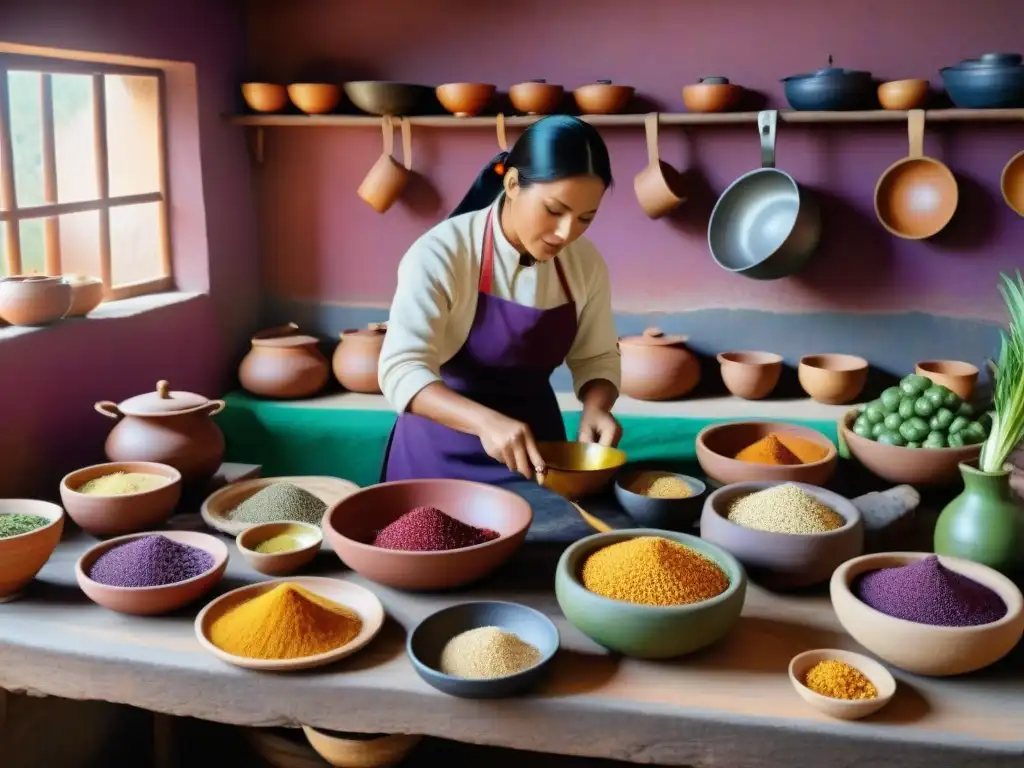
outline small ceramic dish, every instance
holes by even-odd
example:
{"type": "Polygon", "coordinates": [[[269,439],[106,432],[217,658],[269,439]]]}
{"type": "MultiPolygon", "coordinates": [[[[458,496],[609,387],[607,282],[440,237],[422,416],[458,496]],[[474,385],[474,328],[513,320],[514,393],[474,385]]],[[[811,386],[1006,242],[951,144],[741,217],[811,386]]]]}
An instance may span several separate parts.
{"type": "Polygon", "coordinates": [[[635,95],[635,87],[614,84],[609,80],[599,80],[595,83],[589,84],[578,87],[573,92],[574,100],[583,114],[611,114],[620,112],[626,108],[635,95]]]}
{"type": "Polygon", "coordinates": [[[723,382],[730,393],[743,399],[756,400],[766,397],[775,389],[781,376],[783,364],[783,357],[774,353],[758,351],[735,351],[721,353],[717,355],[723,382]]]}
{"type": "Polygon", "coordinates": [[[423,738],[419,734],[358,734],[318,729],[303,724],[302,729],[310,745],[329,765],[341,768],[349,768],[354,765],[363,768],[371,768],[398,765],[423,738]]]}
{"type": "Polygon", "coordinates": [[[653,466],[636,465],[632,467],[628,466],[617,476],[615,484],[615,497],[626,513],[643,527],[685,532],[693,528],[700,514],[706,487],[702,481],[690,476],[672,472],[665,472],[653,466]],[[649,496],[632,490],[631,483],[636,480],[638,475],[645,472],[651,472],[672,475],[690,488],[691,495],[686,497],[672,498],[649,496]]]}
{"type": "Polygon", "coordinates": [[[0,514],[21,514],[38,516],[50,521],[46,525],[22,534],[0,539],[0,604],[17,599],[25,587],[43,567],[60,541],[63,529],[64,511],[60,506],[45,501],[26,499],[0,499],[0,514]]]}
{"type": "Polygon", "coordinates": [[[279,112],[287,106],[289,100],[287,88],[281,84],[257,82],[248,82],[242,84],[241,88],[244,100],[253,111],[261,113],[268,113],[279,112]]]}
{"type": "Polygon", "coordinates": [[[805,356],[800,359],[798,367],[798,377],[800,385],[811,398],[820,403],[836,405],[850,403],[860,395],[866,383],[869,370],[869,362],[860,356],[844,354],[815,354],[805,356]]]}
{"type": "Polygon", "coordinates": [[[564,95],[564,88],[560,85],[550,84],[542,79],[519,83],[509,87],[509,98],[514,108],[519,111],[528,114],[547,115],[558,110],[564,95]]]}
{"type": "Polygon", "coordinates": [[[496,86],[492,84],[460,82],[440,85],[436,87],[436,97],[443,107],[457,117],[469,117],[476,116],[484,110],[496,92],[496,86]]]}
{"type": "Polygon", "coordinates": [[[299,522],[276,522],[257,525],[238,534],[236,544],[243,557],[256,571],[269,576],[283,576],[294,572],[311,562],[320,550],[323,539],[321,527],[299,522]],[[263,542],[280,535],[292,536],[300,544],[297,548],[280,552],[264,553],[257,551],[257,547],[263,542]]]}
{"type": "Polygon", "coordinates": [[[168,465],[154,462],[111,462],[89,466],[69,473],[60,482],[61,499],[68,514],[77,525],[94,536],[119,536],[153,529],[163,523],[171,516],[181,497],[182,477],[178,470],[168,465]],[[154,475],[167,479],[165,483],[149,490],[136,493],[106,496],[81,493],[77,490],[91,480],[118,472],[154,475]]]}
{"type": "Polygon", "coordinates": [[[341,90],[337,85],[322,83],[295,83],[287,86],[287,93],[290,100],[300,111],[311,115],[328,113],[334,110],[339,104],[341,100],[341,90]]]}
{"type": "Polygon", "coordinates": [[[814,429],[783,422],[753,421],[718,423],[707,427],[699,432],[696,439],[696,455],[701,468],[707,477],[723,485],[741,482],[769,481],[774,482],[800,482],[824,487],[835,472],[838,456],[836,447],[826,436],[814,429]],[[775,465],[752,463],[734,458],[740,451],[770,434],[788,434],[820,445],[825,452],[825,456],[817,461],[794,465],[775,465]]]}
{"type": "Polygon", "coordinates": [[[931,380],[933,384],[944,386],[952,391],[963,400],[970,401],[972,397],[979,373],[978,367],[968,362],[949,360],[928,360],[918,362],[915,367],[915,373],[931,380]]]}
{"type": "Polygon", "coordinates": [[[555,625],[547,616],[529,607],[509,602],[481,601],[457,604],[440,610],[423,619],[409,635],[407,641],[407,653],[415,669],[422,679],[440,691],[453,696],[478,699],[510,697],[521,693],[537,684],[542,678],[559,647],[559,634],[555,625]],[[461,633],[483,627],[497,627],[517,635],[520,639],[536,648],[541,656],[537,664],[521,672],[496,678],[470,679],[448,675],[440,671],[440,659],[446,644],[461,633]]]}
{"type": "Polygon", "coordinates": [[[382,628],[385,618],[384,608],[375,594],[364,587],[346,580],[318,577],[294,577],[250,584],[228,592],[212,601],[201,610],[195,621],[195,632],[200,645],[219,659],[242,668],[263,671],[294,671],[314,668],[332,663],[355,653],[370,643],[382,628]],[[257,659],[238,656],[221,650],[209,638],[209,630],[213,622],[230,610],[285,583],[293,584],[350,609],[359,615],[363,624],[359,634],[348,643],[329,652],[293,659],[257,659]]]}
{"type": "Polygon", "coordinates": [[[116,612],[135,615],[160,615],[176,610],[198,599],[210,591],[221,579],[226,569],[229,556],[226,544],[218,538],[208,534],[186,531],[154,531],[129,535],[111,539],[94,546],[81,556],[75,566],[77,582],[84,593],[97,604],[116,612]],[[124,587],[105,585],[93,580],[87,575],[100,555],[113,548],[149,535],[160,535],[180,544],[196,547],[209,553],[214,561],[210,569],[196,577],[172,584],[150,587],[124,587]]]}
{"type": "Polygon", "coordinates": [[[928,100],[930,89],[929,81],[925,79],[905,79],[893,81],[883,82],[878,86],[877,95],[881,106],[888,110],[908,110],[922,108],[928,100]]]}
{"type": "Polygon", "coordinates": [[[885,667],[869,657],[854,652],[835,649],[818,649],[804,652],[794,657],[788,667],[789,678],[798,695],[812,707],[833,718],[847,720],[857,720],[875,713],[891,701],[896,689],[896,683],[892,675],[885,667]],[[834,698],[817,693],[805,685],[806,674],[817,664],[826,660],[840,661],[857,670],[874,685],[878,696],[872,699],[850,700],[834,698]]]}

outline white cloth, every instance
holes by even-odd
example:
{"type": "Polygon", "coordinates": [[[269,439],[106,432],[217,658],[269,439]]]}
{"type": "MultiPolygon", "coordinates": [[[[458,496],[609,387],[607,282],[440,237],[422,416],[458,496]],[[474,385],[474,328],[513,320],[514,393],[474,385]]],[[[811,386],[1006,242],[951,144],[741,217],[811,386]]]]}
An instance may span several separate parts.
{"type": "MultiPolygon", "coordinates": [[[[405,254],[398,268],[398,281],[379,364],[379,382],[384,395],[395,410],[403,413],[414,396],[427,385],[440,380],[439,368],[456,354],[468,338],[477,306],[484,231],[493,207],[444,220],[418,239],[405,254]]],[[[620,387],[621,369],[607,267],[591,241],[581,237],[557,255],[576,304],[578,327],[576,338],[566,360],[578,395],[584,384],[594,379],[605,379],[620,387]]],[[[567,302],[553,260],[522,268],[518,251],[509,243],[496,220],[492,295],[538,309],[549,309],[567,302]]]]}

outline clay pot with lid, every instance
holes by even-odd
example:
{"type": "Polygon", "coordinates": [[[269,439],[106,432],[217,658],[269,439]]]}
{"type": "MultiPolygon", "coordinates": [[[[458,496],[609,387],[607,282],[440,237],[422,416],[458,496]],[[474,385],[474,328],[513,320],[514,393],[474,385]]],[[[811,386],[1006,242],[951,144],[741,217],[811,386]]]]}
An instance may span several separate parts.
{"type": "Polygon", "coordinates": [[[730,83],[729,79],[721,76],[701,77],[697,83],[687,85],[682,88],[682,100],[688,111],[698,113],[709,113],[724,112],[736,106],[743,92],[743,87],[730,83]]]}
{"type": "Polygon", "coordinates": [[[369,394],[381,394],[378,379],[378,363],[387,328],[387,323],[371,323],[364,329],[349,329],[341,332],[340,341],[334,352],[332,364],[334,374],[340,384],[348,391],[369,394]]]}
{"type": "Polygon", "coordinates": [[[171,390],[168,381],[157,382],[155,391],[134,396],[116,404],[111,401],[98,401],[94,407],[102,415],[118,421],[107,437],[104,450],[109,461],[152,462],[170,465],[181,473],[183,485],[199,485],[208,481],[219,469],[224,457],[225,441],[223,434],[211,417],[222,411],[225,406],[224,400],[213,400],[192,392],[171,390]]]}
{"type": "Polygon", "coordinates": [[[40,326],[49,324],[62,319],[68,313],[72,303],[72,286],[60,277],[28,275],[20,275],[0,279],[0,319],[14,326],[40,326]]]}
{"type": "Polygon", "coordinates": [[[318,347],[318,339],[312,336],[299,333],[295,322],[256,333],[251,340],[251,348],[242,361],[239,368],[240,383],[246,391],[261,397],[287,399],[311,397],[325,386],[329,378],[329,363],[318,347]]]}
{"type": "Polygon", "coordinates": [[[701,374],[699,361],[686,345],[688,337],[683,335],[669,335],[656,328],[647,328],[640,336],[624,337],[619,340],[622,362],[622,374],[621,385],[622,393],[639,400],[668,400],[682,397],[687,394],[699,383],[701,374]]]}
{"type": "Polygon", "coordinates": [[[611,114],[620,112],[629,104],[635,93],[635,87],[613,84],[611,80],[599,80],[595,83],[581,86],[572,91],[574,98],[581,111],[585,114],[611,114]]]}

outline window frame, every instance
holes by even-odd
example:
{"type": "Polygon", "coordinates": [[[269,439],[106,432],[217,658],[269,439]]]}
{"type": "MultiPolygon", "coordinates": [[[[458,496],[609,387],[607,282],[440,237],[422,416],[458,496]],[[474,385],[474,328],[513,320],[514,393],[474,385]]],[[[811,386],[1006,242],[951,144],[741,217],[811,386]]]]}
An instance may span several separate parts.
{"type": "Polygon", "coordinates": [[[45,275],[61,275],[58,216],[97,210],[99,217],[99,277],[104,283],[104,301],[113,301],[176,289],[173,273],[167,135],[167,89],[165,73],[162,69],[11,53],[0,53],[0,223],[4,224],[6,271],[9,276],[22,273],[20,221],[35,219],[44,219],[45,275]],[[152,77],[157,80],[159,189],[153,193],[110,196],[105,75],[130,75],[152,77]],[[57,203],[55,134],[53,120],[52,77],[56,74],[92,75],[92,96],[98,197],[93,199],[68,203],[57,203]],[[8,75],[9,71],[26,71],[40,73],[42,125],[44,205],[19,207],[16,195],[8,75]],[[150,279],[112,286],[110,212],[113,208],[157,202],[161,266],[159,275],[150,279]]]}

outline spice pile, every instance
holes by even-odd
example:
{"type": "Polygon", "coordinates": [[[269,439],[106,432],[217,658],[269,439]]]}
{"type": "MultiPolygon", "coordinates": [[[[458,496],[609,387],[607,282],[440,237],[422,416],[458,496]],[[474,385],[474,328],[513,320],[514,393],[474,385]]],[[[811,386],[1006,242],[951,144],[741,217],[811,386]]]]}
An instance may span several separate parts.
{"type": "Polygon", "coordinates": [[[633,603],[659,606],[682,605],[704,601],[723,593],[729,587],[729,579],[723,570],[714,562],[694,549],[659,536],[643,536],[616,543],[598,550],[587,557],[582,570],[582,581],[585,588],[601,596],[633,603]]]}
{"type": "Polygon", "coordinates": [[[114,547],[101,554],[92,565],[87,576],[94,581],[108,586],[121,587],[152,587],[173,584],[199,576],[214,567],[214,559],[211,554],[199,548],[179,543],[161,535],[148,535],[114,547]]]}
{"type": "Polygon", "coordinates": [[[320,526],[327,504],[311,493],[292,484],[280,482],[267,486],[226,513],[226,517],[231,521],[252,524],[283,521],[292,521],[303,522],[320,526]]]}
{"type": "Polygon", "coordinates": [[[447,551],[477,545],[498,538],[499,534],[491,530],[478,528],[461,522],[433,507],[423,506],[412,509],[376,533],[372,545],[386,549],[408,551],[447,551]]]}
{"type": "Polygon", "coordinates": [[[678,499],[687,498],[693,495],[693,490],[687,483],[676,475],[668,472],[652,471],[642,471],[631,477],[626,485],[626,489],[633,493],[653,498],[672,499],[678,499]]]}
{"type": "Polygon", "coordinates": [[[931,556],[903,566],[879,569],[862,575],[855,580],[851,590],[857,597],[872,608],[893,617],[923,624],[953,627],[975,626],[994,622],[1005,616],[1008,608],[1000,596],[987,587],[942,565],[937,556],[931,556]]]}
{"type": "Polygon", "coordinates": [[[47,525],[52,521],[40,516],[24,514],[0,514],[0,539],[9,538],[27,533],[47,525]]]}
{"type": "Polygon", "coordinates": [[[440,662],[440,671],[447,675],[472,679],[491,679],[516,674],[534,666],[542,660],[539,650],[521,639],[514,633],[492,626],[486,626],[463,632],[449,640],[442,651],[440,662]]]}
{"type": "Polygon", "coordinates": [[[127,472],[115,472],[91,479],[75,490],[79,493],[95,496],[117,496],[147,492],[166,485],[171,482],[170,478],[160,475],[149,473],[127,472]]]}
{"type": "Polygon", "coordinates": [[[787,483],[736,498],[728,505],[727,516],[729,521],[746,528],[774,533],[793,534],[815,534],[836,530],[845,524],[845,519],[813,495],[794,485],[787,483]]]}
{"type": "Polygon", "coordinates": [[[295,659],[325,653],[341,647],[352,641],[362,629],[362,620],[353,610],[318,595],[296,584],[284,583],[259,596],[240,604],[216,619],[209,628],[209,638],[213,644],[225,652],[241,657],[269,660],[295,659]]]}
{"type": "Polygon", "coordinates": [[[805,675],[804,684],[815,693],[832,698],[847,700],[862,700],[878,698],[877,688],[859,670],[839,660],[825,659],[813,666],[805,675]]]}
{"type": "Polygon", "coordinates": [[[771,465],[796,465],[812,463],[823,460],[828,454],[828,449],[822,445],[802,437],[782,432],[772,432],[738,452],[733,458],[744,462],[771,465]]]}

